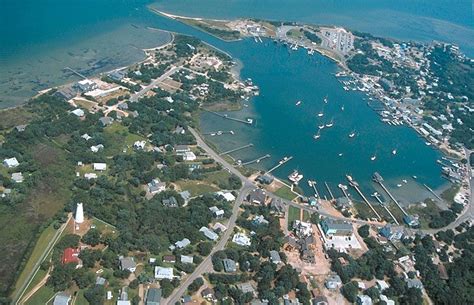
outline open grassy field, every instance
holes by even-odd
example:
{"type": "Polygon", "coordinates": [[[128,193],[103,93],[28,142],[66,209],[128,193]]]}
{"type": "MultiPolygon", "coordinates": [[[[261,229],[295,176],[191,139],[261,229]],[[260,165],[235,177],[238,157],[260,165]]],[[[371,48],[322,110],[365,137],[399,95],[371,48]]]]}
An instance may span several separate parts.
{"type": "Polygon", "coordinates": [[[179,181],[175,183],[180,187],[181,190],[188,190],[191,194],[193,196],[197,196],[210,192],[215,192],[219,190],[218,188],[201,181],[191,180],[188,180],[184,181],[179,181]]]}
{"type": "Polygon", "coordinates": [[[291,229],[292,225],[295,220],[300,220],[300,213],[301,209],[296,207],[290,206],[288,212],[288,229],[291,229]]]}
{"type": "MultiPolygon", "coordinates": [[[[31,147],[31,154],[42,174],[36,178],[36,183],[28,192],[23,200],[14,206],[0,206],[0,250],[2,254],[0,258],[0,289],[5,291],[11,287],[19,273],[28,262],[29,257],[35,247],[40,236],[38,231],[43,224],[65,206],[70,197],[70,185],[74,176],[73,168],[66,159],[67,153],[46,139],[44,142],[31,147]]],[[[42,247],[50,232],[48,231],[38,247],[42,247]]]]}
{"type": "Polygon", "coordinates": [[[407,209],[407,213],[411,214],[415,214],[419,215],[420,219],[420,227],[423,229],[428,229],[431,218],[434,217],[438,216],[441,210],[438,206],[433,200],[429,199],[425,200],[426,207],[422,207],[420,204],[414,205],[407,209]]]}
{"type": "Polygon", "coordinates": [[[276,195],[282,198],[289,200],[293,200],[296,196],[291,190],[289,187],[285,186],[283,186],[275,192],[275,196],[276,195]]]}
{"type": "Polygon", "coordinates": [[[31,119],[36,116],[25,107],[17,107],[12,109],[4,110],[0,111],[0,130],[9,129],[15,126],[23,124],[27,124],[31,119]]]}
{"type": "Polygon", "coordinates": [[[25,301],[25,305],[53,304],[52,303],[52,301],[48,302],[52,298],[53,298],[55,294],[53,290],[46,286],[42,286],[26,303],[25,301]]]}
{"type": "Polygon", "coordinates": [[[232,175],[231,174],[224,170],[221,170],[219,171],[208,173],[205,175],[205,179],[203,181],[208,183],[209,184],[219,185],[221,182],[226,183],[228,178],[232,175]]]}
{"type": "MultiPolygon", "coordinates": [[[[34,248],[23,270],[18,278],[16,283],[15,290],[19,288],[19,284],[24,282],[27,278],[33,271],[34,266],[46,249],[49,242],[54,236],[56,231],[52,224],[43,231],[38,239],[34,248]]],[[[40,271],[33,281],[30,287],[32,287],[35,285],[34,281],[39,282],[46,273],[40,271]]]]}
{"type": "Polygon", "coordinates": [[[110,156],[118,154],[122,152],[125,147],[131,152],[132,148],[134,142],[144,140],[144,138],[138,135],[130,133],[127,127],[122,125],[118,123],[114,123],[104,129],[105,143],[103,143],[105,147],[105,154],[110,156]]]}

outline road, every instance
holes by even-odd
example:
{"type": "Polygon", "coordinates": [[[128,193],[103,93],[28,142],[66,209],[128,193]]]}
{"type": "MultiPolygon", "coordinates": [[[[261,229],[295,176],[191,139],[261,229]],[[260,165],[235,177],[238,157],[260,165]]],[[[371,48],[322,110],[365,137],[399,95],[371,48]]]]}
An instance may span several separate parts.
{"type": "Polygon", "coordinates": [[[137,102],[139,98],[140,98],[150,90],[156,87],[160,83],[175,72],[180,69],[180,67],[172,66],[169,70],[159,77],[151,82],[151,83],[143,88],[138,92],[133,94],[130,98],[130,102],[137,102]]]}
{"type": "Polygon", "coordinates": [[[12,296],[12,304],[17,304],[24,294],[26,289],[30,284],[39,269],[41,264],[51,251],[69,222],[72,217],[72,213],[69,213],[67,221],[61,226],[59,230],[57,230],[53,238],[49,242],[47,246],[34,266],[31,273],[29,274],[27,280],[22,283],[20,288],[18,289],[16,294],[12,296]]]}
{"type": "MultiPolygon", "coordinates": [[[[202,148],[205,152],[217,162],[221,164],[226,170],[235,175],[242,181],[242,185],[232,211],[232,214],[229,220],[228,228],[213,249],[210,255],[205,258],[201,264],[197,267],[193,273],[186,278],[167,300],[163,304],[173,305],[180,300],[186,291],[188,286],[197,278],[208,272],[212,272],[212,256],[215,252],[223,249],[231,235],[237,218],[239,209],[249,192],[257,186],[250,180],[241,173],[232,165],[224,159],[208,145],[197,131],[190,127],[189,130],[196,140],[198,146],[202,148]]],[[[384,224],[368,221],[334,216],[322,210],[299,204],[279,197],[271,192],[267,192],[268,196],[273,199],[279,199],[288,206],[293,206],[311,212],[316,212],[323,216],[329,217],[359,224],[367,224],[380,227],[384,226],[384,224]]],[[[470,203],[460,216],[451,224],[443,228],[428,230],[412,230],[415,232],[422,232],[428,234],[434,234],[437,232],[448,229],[453,229],[466,220],[472,220],[474,216],[474,209],[473,196],[470,196],[470,203]]],[[[471,195],[474,186],[472,177],[470,180],[471,195]]]]}
{"type": "Polygon", "coordinates": [[[223,250],[227,243],[231,235],[236,224],[236,220],[239,213],[238,213],[240,206],[245,199],[248,194],[254,187],[254,185],[244,184],[240,190],[232,211],[232,214],[227,225],[227,229],[220,238],[218,242],[214,247],[209,255],[205,257],[202,263],[198,265],[194,272],[185,279],[180,285],[172,294],[172,295],[165,300],[164,304],[174,305],[175,303],[180,301],[181,297],[185,294],[188,286],[197,278],[203,275],[204,273],[211,272],[213,267],[212,264],[212,255],[217,251],[223,250]]]}

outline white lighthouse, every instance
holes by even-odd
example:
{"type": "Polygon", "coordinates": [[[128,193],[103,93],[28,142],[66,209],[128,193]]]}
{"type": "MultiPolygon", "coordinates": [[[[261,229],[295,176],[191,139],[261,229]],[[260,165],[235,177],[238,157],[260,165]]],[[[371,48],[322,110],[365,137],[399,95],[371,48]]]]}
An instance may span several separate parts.
{"type": "Polygon", "coordinates": [[[84,218],[83,205],[82,203],[77,203],[76,213],[75,216],[75,220],[76,224],[80,224],[84,222],[84,218]]]}

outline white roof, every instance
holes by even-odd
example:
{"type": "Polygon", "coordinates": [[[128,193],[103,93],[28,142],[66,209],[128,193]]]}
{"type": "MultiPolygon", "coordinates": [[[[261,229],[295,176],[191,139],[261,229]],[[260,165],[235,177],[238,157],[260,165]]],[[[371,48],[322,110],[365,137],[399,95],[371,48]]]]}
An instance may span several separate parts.
{"type": "Polygon", "coordinates": [[[93,166],[94,170],[101,171],[106,170],[107,166],[106,163],[93,163],[93,166]]]}
{"type": "Polygon", "coordinates": [[[181,262],[184,263],[193,263],[193,256],[181,255],[181,262]]]}
{"type": "Polygon", "coordinates": [[[169,268],[157,266],[155,268],[155,278],[158,279],[173,279],[173,268],[169,268]]]}
{"type": "Polygon", "coordinates": [[[222,196],[225,200],[229,202],[234,201],[236,199],[234,195],[230,192],[226,192],[220,191],[215,194],[222,196]]]}
{"type": "Polygon", "coordinates": [[[84,178],[89,179],[95,179],[97,178],[97,174],[95,173],[85,173],[84,176],[84,178]]]}
{"type": "Polygon", "coordinates": [[[243,246],[249,246],[251,245],[251,241],[249,237],[243,233],[236,233],[233,237],[232,241],[237,244],[243,246]]]}
{"type": "Polygon", "coordinates": [[[17,157],[13,157],[11,158],[5,159],[3,162],[6,166],[12,168],[10,167],[15,167],[19,165],[19,163],[16,158],[17,157]]]}
{"type": "Polygon", "coordinates": [[[70,112],[79,117],[81,117],[85,115],[85,114],[83,110],[78,108],[70,112]]]}
{"type": "Polygon", "coordinates": [[[127,300],[117,300],[117,305],[131,305],[131,302],[127,300]]]}

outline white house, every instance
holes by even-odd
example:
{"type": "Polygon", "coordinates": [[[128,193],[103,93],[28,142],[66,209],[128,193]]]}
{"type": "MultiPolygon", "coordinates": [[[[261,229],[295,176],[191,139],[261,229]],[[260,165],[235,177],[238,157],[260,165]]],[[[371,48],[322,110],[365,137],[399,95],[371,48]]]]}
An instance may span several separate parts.
{"type": "Polygon", "coordinates": [[[97,171],[104,171],[108,168],[107,167],[106,163],[93,163],[93,169],[97,171]]]}
{"type": "Polygon", "coordinates": [[[142,150],[144,149],[146,145],[146,141],[136,141],[133,145],[134,148],[138,150],[142,150]]]}
{"type": "Polygon", "coordinates": [[[78,108],[70,112],[73,114],[77,116],[78,117],[83,117],[85,114],[83,110],[78,108]]]}
{"type": "Polygon", "coordinates": [[[248,236],[243,233],[236,233],[233,237],[232,241],[238,245],[243,246],[250,246],[251,244],[251,240],[248,236]]]}
{"type": "Polygon", "coordinates": [[[237,198],[230,192],[218,191],[220,192],[216,192],[216,195],[221,196],[228,202],[231,202],[235,200],[237,198]]]}
{"type": "Polygon", "coordinates": [[[11,157],[13,158],[4,159],[3,164],[8,168],[13,168],[18,166],[19,164],[19,163],[15,157],[11,157]]]}
{"type": "Polygon", "coordinates": [[[191,152],[186,152],[181,156],[183,156],[183,160],[186,161],[193,161],[197,159],[196,154],[195,156],[194,152],[190,151],[191,152]]]}
{"type": "Polygon", "coordinates": [[[173,272],[173,268],[169,268],[157,266],[155,266],[155,278],[159,280],[163,279],[167,279],[172,280],[174,277],[173,272]]]}
{"type": "Polygon", "coordinates": [[[96,179],[98,177],[96,173],[85,173],[84,175],[84,179],[85,178],[89,180],[92,179],[96,179]]]}
{"type": "Polygon", "coordinates": [[[91,151],[95,153],[104,148],[104,145],[102,144],[97,144],[99,145],[94,145],[90,147],[91,151]]]}
{"type": "Polygon", "coordinates": [[[15,172],[17,173],[12,173],[11,178],[11,179],[17,183],[19,183],[23,182],[24,178],[21,172],[15,172]]]}

